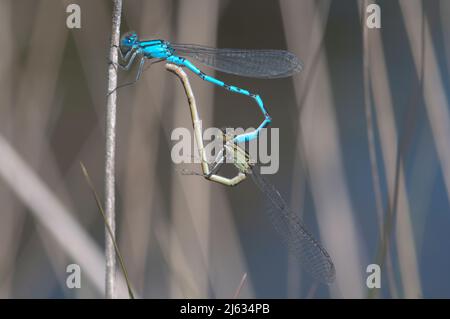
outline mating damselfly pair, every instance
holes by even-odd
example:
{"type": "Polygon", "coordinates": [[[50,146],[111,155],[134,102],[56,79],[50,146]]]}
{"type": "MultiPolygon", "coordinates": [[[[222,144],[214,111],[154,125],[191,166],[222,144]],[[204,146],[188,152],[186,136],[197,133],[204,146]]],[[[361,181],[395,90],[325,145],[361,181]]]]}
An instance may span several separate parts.
{"type": "MultiPolygon", "coordinates": [[[[186,58],[192,58],[197,61],[216,70],[241,76],[268,79],[280,78],[290,76],[301,70],[302,64],[294,54],[283,50],[263,50],[221,49],[191,44],[176,44],[161,40],[140,40],[136,32],[129,32],[121,38],[119,51],[121,58],[119,66],[126,70],[130,69],[134,61],[139,60],[139,66],[136,77],[133,83],[139,80],[146,61],[150,59],[152,63],[166,61],[172,65],[187,68],[202,79],[233,92],[250,97],[255,100],[264,117],[263,121],[254,131],[234,136],[223,134],[223,147],[222,151],[211,165],[207,162],[204,152],[202,140],[198,125],[200,120],[195,102],[189,101],[196,140],[199,149],[202,164],[203,176],[209,180],[229,186],[237,185],[250,175],[256,184],[271,204],[272,209],[268,210],[270,218],[277,232],[281,235],[290,251],[297,256],[304,267],[316,280],[326,283],[331,283],[335,276],[335,269],[331,259],[326,251],[320,244],[306,229],[298,216],[293,214],[279,193],[257,170],[258,166],[251,162],[248,153],[242,148],[238,144],[256,139],[263,128],[267,127],[270,123],[271,119],[260,96],[238,87],[226,83],[204,73],[186,58]],[[239,172],[234,178],[228,178],[217,174],[220,169],[225,162],[226,156],[231,156],[232,162],[239,172]]],[[[176,68],[167,68],[176,73],[176,68]]]]}

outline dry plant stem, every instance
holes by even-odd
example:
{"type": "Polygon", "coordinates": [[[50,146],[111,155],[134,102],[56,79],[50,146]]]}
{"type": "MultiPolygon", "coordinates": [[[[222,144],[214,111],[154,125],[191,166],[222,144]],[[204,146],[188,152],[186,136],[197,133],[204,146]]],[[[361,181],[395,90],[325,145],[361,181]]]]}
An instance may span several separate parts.
{"type": "Polygon", "coordinates": [[[134,294],[132,290],[131,285],[125,265],[121,254],[116,241],[112,230],[110,226],[107,222],[106,216],[102,205],[98,195],[96,191],[92,181],[88,173],[86,168],[82,162],[79,162],[84,176],[93,194],[97,207],[101,214],[105,223],[107,229],[110,237],[113,242],[115,251],[119,260],[121,268],[123,272],[125,278],[130,299],[135,299],[134,294]]]}
{"type": "Polygon", "coordinates": [[[233,299],[237,299],[238,298],[241,291],[245,282],[247,277],[247,273],[244,273],[244,274],[237,289],[236,290],[235,294],[233,295],[233,299]]]}
{"type": "Polygon", "coordinates": [[[110,52],[109,56],[110,62],[108,69],[108,92],[113,92],[107,96],[106,123],[106,143],[105,166],[105,213],[106,217],[105,250],[106,263],[105,282],[105,297],[111,299],[115,297],[115,289],[116,259],[113,239],[115,232],[115,144],[117,93],[115,89],[117,86],[117,69],[113,66],[118,64],[118,50],[120,35],[120,25],[122,6],[122,0],[114,0],[113,4],[112,27],[110,52]],[[112,237],[108,234],[108,225],[111,227],[112,237]]]}

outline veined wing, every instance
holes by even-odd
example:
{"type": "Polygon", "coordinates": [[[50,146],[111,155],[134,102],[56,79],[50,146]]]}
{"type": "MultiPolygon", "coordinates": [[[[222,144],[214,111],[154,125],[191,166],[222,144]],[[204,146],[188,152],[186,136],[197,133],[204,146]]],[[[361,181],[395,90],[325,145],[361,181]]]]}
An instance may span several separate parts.
{"type": "Polygon", "coordinates": [[[290,251],[297,256],[300,262],[304,267],[306,271],[310,273],[316,280],[328,284],[334,281],[335,277],[335,268],[330,256],[325,249],[306,229],[298,216],[293,214],[280,194],[272,184],[271,184],[257,172],[258,166],[254,166],[251,175],[255,183],[267,198],[272,209],[267,210],[270,219],[276,230],[280,235],[290,251]]]}
{"type": "Polygon", "coordinates": [[[253,50],[220,48],[214,48],[191,44],[169,44],[174,50],[174,54],[192,58],[210,67],[223,72],[242,76],[267,79],[272,78],[280,78],[290,76],[302,70],[302,63],[293,53],[283,50],[253,50]]]}

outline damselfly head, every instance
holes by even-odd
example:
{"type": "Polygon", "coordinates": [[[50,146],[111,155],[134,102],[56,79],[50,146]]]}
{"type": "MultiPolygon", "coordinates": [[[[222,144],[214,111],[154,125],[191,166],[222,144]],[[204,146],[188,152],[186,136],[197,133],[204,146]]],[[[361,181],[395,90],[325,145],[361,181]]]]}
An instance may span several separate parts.
{"type": "Polygon", "coordinates": [[[120,46],[123,52],[125,51],[125,52],[131,49],[139,40],[137,33],[133,31],[126,33],[122,36],[120,43],[120,46]]]}

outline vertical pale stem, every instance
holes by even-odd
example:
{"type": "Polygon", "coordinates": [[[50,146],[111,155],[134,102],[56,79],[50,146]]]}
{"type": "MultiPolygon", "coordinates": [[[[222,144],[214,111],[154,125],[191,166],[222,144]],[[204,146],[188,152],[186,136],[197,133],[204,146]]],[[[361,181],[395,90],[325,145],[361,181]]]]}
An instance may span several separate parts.
{"type": "MultiPolygon", "coordinates": [[[[105,211],[107,222],[110,226],[113,234],[115,234],[115,143],[117,94],[116,91],[108,95],[106,115],[106,143],[105,166],[105,211]]],[[[108,92],[112,92],[117,86],[117,71],[115,67],[118,62],[118,49],[120,34],[120,24],[122,4],[122,0],[114,0],[112,22],[111,45],[109,57],[111,62],[108,69],[108,92]]],[[[113,241],[106,228],[105,233],[105,249],[106,263],[105,286],[105,297],[109,299],[114,299],[116,266],[116,259],[113,241]]]]}

